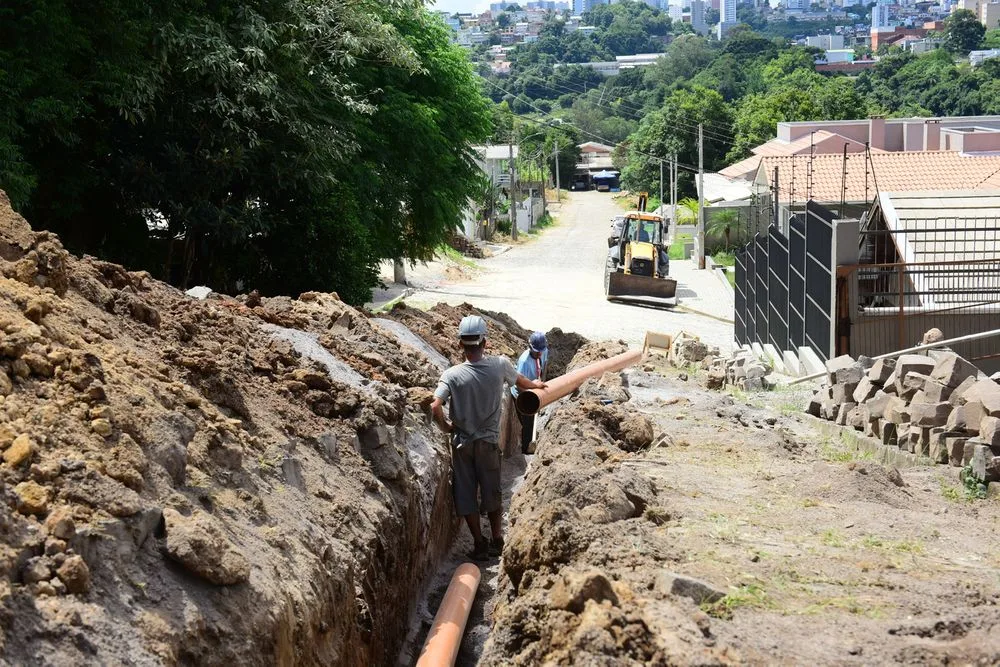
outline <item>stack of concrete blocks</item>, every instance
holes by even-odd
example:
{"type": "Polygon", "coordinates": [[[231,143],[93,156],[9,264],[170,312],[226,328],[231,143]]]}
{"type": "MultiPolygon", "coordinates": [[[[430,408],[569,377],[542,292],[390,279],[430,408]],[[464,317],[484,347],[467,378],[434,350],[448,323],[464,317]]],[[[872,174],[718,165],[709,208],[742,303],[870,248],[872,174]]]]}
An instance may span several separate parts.
{"type": "Polygon", "coordinates": [[[927,356],[914,354],[875,361],[862,357],[856,360],[846,355],[827,361],[827,383],[810,400],[807,410],[812,415],[863,431],[866,435],[880,439],[883,444],[929,458],[938,463],[960,467],[971,466],[973,475],[982,482],[1000,481],[1000,376],[986,377],[971,363],[951,351],[931,350],[927,356]]]}
{"type": "Polygon", "coordinates": [[[759,391],[773,388],[773,384],[767,377],[772,370],[757,358],[752,351],[739,349],[732,356],[725,358],[718,357],[706,358],[703,367],[708,370],[705,386],[710,389],[722,389],[728,384],[745,391],[759,391]]]}

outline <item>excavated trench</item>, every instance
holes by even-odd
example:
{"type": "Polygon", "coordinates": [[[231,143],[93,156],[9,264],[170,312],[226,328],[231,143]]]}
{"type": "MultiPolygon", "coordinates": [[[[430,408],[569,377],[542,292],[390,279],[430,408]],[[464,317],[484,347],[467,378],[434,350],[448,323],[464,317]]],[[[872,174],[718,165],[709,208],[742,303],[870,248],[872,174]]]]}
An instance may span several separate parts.
{"type": "MultiPolygon", "coordinates": [[[[430,578],[453,549],[457,526],[450,495],[447,444],[432,426],[426,410],[441,369],[455,358],[451,334],[470,306],[374,319],[346,305],[334,295],[307,293],[296,299],[222,296],[194,299],[140,272],[68,253],[53,234],[32,231],[0,195],[0,548],[0,662],[10,664],[380,665],[397,661],[430,578]]],[[[502,316],[491,317],[493,353],[518,354],[529,332],[507,329],[502,316]]],[[[579,337],[553,332],[561,356],[579,337]]]]}

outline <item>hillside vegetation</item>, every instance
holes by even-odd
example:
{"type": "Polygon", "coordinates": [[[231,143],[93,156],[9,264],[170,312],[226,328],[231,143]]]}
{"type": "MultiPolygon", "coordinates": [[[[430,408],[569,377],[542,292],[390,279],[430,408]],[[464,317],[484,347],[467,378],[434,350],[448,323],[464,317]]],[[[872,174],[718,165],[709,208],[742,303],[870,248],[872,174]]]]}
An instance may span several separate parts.
{"type": "MultiPolygon", "coordinates": [[[[1000,114],[1000,60],[989,60],[972,69],[963,55],[972,47],[993,44],[1000,31],[968,33],[967,18],[959,11],[947,24],[944,48],[920,56],[892,47],[884,50],[877,65],[855,77],[822,75],[814,70],[814,61],[820,50],[789,44],[779,24],[748,17],[765,35],[742,23],[722,41],[693,34],[688,24],[672,24],[668,17],[642,3],[628,1],[598,8],[583,16],[583,23],[598,27],[590,36],[564,31],[562,18],[552,13],[537,42],[517,47],[510,55],[513,64],[510,77],[489,76],[487,89],[494,100],[527,119],[525,134],[536,130],[530,121],[559,123],[560,132],[573,133],[582,141],[593,140],[619,146],[618,159],[626,187],[654,190],[659,181],[659,159],[676,153],[682,165],[697,166],[697,125],[704,125],[706,169],[716,170],[749,155],[751,148],[774,137],[777,121],[860,119],[873,115],[895,117],[1000,114]],[[654,66],[623,70],[619,75],[606,78],[579,63],[643,51],[664,53],[654,66]],[[632,45],[626,49],[609,49],[611,43],[632,45]],[[627,42],[614,37],[625,33],[629,25],[627,42]],[[631,34],[643,29],[645,40],[631,34]]],[[[681,194],[694,194],[691,171],[681,171],[681,194]]]]}

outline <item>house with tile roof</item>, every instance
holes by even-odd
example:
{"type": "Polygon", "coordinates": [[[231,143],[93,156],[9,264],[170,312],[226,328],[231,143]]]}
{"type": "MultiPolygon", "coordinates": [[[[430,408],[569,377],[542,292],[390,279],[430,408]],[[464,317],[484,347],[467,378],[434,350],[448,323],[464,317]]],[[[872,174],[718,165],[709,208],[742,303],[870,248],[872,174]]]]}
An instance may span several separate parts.
{"type": "Polygon", "coordinates": [[[966,116],[960,117],[910,118],[889,119],[875,118],[860,120],[781,122],[777,124],[775,138],[752,149],[752,155],[718,172],[726,178],[752,180],[762,156],[775,156],[833,154],[854,153],[864,152],[866,143],[871,153],[949,150],[966,153],[1000,151],[1000,116],[966,116]]]}
{"type": "Polygon", "coordinates": [[[753,180],[758,194],[773,205],[776,197],[780,220],[787,220],[788,215],[802,209],[808,200],[824,205],[842,217],[860,217],[882,191],[899,193],[934,190],[958,190],[977,191],[1000,189],[1000,153],[971,154],[940,150],[912,152],[881,152],[841,155],[795,155],[762,157],[753,180]]]}
{"type": "MultiPolygon", "coordinates": [[[[947,339],[1000,328],[1000,187],[982,189],[929,190],[914,192],[881,192],[861,220],[858,260],[855,266],[842,267],[839,273],[849,286],[843,298],[850,299],[848,335],[851,353],[872,356],[909,345],[924,331],[937,327],[947,339]]],[[[963,343],[956,351],[988,373],[1000,369],[995,340],[963,343]]]]}
{"type": "MultiPolygon", "coordinates": [[[[948,150],[839,155],[763,156],[753,182],[757,190],[759,224],[746,247],[737,253],[737,343],[769,345],[781,353],[809,348],[823,360],[841,354],[877,356],[913,345],[931,328],[938,328],[949,338],[1000,327],[1000,152],[972,154],[948,150]]],[[[954,349],[988,373],[1000,369],[994,341],[961,343],[954,349]]]]}

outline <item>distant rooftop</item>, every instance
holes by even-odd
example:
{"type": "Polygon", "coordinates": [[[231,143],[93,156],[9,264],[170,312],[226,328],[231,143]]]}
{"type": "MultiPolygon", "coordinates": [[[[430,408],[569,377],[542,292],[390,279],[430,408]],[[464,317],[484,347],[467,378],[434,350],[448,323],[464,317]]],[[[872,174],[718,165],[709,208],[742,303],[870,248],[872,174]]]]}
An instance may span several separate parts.
{"type": "Polygon", "coordinates": [[[845,173],[843,156],[834,154],[816,155],[811,158],[807,155],[762,157],[755,180],[758,185],[770,186],[774,169],[778,169],[778,183],[781,200],[804,201],[809,197],[818,202],[841,202],[843,187],[846,191],[843,199],[847,202],[870,202],[878,192],[909,192],[933,190],[979,190],[1000,189],[1000,155],[968,155],[953,151],[922,151],[914,152],[872,153],[869,161],[861,154],[849,155],[845,173]]]}

